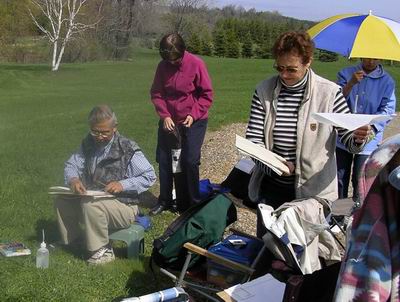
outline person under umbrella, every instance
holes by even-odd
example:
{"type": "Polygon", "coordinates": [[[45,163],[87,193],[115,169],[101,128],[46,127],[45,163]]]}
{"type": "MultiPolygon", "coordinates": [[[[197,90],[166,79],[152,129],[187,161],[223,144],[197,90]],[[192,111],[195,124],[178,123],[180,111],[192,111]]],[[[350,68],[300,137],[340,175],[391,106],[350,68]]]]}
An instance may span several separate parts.
{"type": "MultiPolygon", "coordinates": [[[[386,72],[378,59],[366,58],[362,58],[360,64],[342,69],[338,74],[338,83],[343,89],[343,94],[346,98],[347,102],[353,113],[366,114],[379,114],[390,115],[394,113],[396,105],[395,87],[395,83],[391,76],[386,72]]],[[[382,122],[372,125],[373,137],[360,153],[354,154],[347,151],[345,146],[338,140],[336,152],[338,175],[338,182],[339,198],[347,198],[351,171],[352,173],[353,199],[356,203],[360,203],[358,191],[358,181],[361,168],[367,158],[378,146],[381,142],[383,137],[383,132],[388,122],[382,122]]]]}

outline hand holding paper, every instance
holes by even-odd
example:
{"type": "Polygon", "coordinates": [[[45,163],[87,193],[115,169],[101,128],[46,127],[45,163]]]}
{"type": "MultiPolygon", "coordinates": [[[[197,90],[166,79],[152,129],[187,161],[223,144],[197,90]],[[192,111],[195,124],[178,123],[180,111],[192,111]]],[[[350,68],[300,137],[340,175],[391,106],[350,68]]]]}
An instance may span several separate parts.
{"type": "Polygon", "coordinates": [[[355,140],[356,143],[362,143],[368,140],[368,138],[372,135],[374,135],[374,131],[372,130],[372,126],[368,125],[367,125],[360,127],[355,130],[354,131],[353,133],[355,140]]]}

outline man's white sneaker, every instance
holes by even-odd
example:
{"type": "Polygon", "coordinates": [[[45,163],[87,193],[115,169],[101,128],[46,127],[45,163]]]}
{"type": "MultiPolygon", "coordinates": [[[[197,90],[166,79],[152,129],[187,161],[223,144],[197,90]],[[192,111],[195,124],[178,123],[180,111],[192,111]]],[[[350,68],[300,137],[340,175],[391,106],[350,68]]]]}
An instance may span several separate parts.
{"type": "Polygon", "coordinates": [[[89,265],[93,265],[104,264],[112,261],[115,260],[115,256],[112,248],[109,248],[105,246],[101,248],[92,255],[87,261],[89,265]]]}

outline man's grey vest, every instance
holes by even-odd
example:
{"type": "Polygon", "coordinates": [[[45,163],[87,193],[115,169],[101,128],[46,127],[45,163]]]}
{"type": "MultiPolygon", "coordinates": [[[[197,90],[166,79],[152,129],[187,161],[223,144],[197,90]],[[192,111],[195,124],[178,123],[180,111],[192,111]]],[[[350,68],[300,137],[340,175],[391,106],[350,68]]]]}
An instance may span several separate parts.
{"type": "MultiPolygon", "coordinates": [[[[118,181],[124,179],[126,179],[127,169],[132,157],[136,151],[140,150],[139,146],[134,142],[122,136],[117,131],[116,133],[109,152],[107,156],[96,164],[94,171],[92,170],[95,151],[95,140],[90,134],[84,139],[83,139],[81,147],[85,158],[85,165],[82,179],[83,183],[87,189],[96,190],[100,190],[104,188],[104,184],[107,184],[113,181],[118,181]]],[[[116,198],[121,202],[128,203],[135,201],[137,198],[137,192],[123,192],[120,197],[116,198]]]]}

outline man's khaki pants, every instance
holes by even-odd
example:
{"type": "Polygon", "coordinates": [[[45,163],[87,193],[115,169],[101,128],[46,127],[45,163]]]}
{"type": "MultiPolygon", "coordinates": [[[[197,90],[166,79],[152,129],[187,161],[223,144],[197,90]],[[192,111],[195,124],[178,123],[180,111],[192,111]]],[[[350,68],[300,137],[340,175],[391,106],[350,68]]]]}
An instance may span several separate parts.
{"type": "Polygon", "coordinates": [[[60,196],[55,199],[55,207],[61,238],[64,244],[69,244],[78,239],[82,233],[81,224],[83,227],[83,234],[85,235],[87,250],[93,252],[109,243],[108,232],[109,229],[117,229],[128,228],[134,222],[138,212],[138,207],[135,205],[127,205],[115,199],[106,198],[98,199],[94,199],[90,197],[84,197],[80,198],[60,196]]]}

